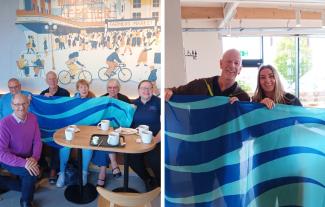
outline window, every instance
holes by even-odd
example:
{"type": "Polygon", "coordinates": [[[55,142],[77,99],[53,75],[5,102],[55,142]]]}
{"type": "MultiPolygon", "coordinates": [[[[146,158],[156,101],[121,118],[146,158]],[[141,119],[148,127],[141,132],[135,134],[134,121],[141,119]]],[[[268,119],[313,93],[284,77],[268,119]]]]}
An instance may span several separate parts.
{"type": "Polygon", "coordinates": [[[300,45],[299,43],[300,51],[300,57],[302,57],[299,63],[301,68],[299,72],[300,73],[299,86],[299,97],[303,105],[308,107],[312,107],[325,108],[325,83],[324,62],[323,47],[325,43],[325,38],[321,36],[316,37],[300,37],[300,45]],[[305,56],[307,58],[302,58],[305,56]]]}
{"type": "Polygon", "coordinates": [[[133,8],[141,8],[141,0],[133,0],[133,8]]]}
{"type": "Polygon", "coordinates": [[[159,18],[159,12],[152,12],[152,18],[159,18]]]}
{"type": "Polygon", "coordinates": [[[141,17],[141,12],[134,12],[133,15],[133,19],[140,19],[141,17]]]}
{"type": "Polygon", "coordinates": [[[153,7],[159,7],[159,2],[160,4],[159,0],[153,0],[153,7]]]}

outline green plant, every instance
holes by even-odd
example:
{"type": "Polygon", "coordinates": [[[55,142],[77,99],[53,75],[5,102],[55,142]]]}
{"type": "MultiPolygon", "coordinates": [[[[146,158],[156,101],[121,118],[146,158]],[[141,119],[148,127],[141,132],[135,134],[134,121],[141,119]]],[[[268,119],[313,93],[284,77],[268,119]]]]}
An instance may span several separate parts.
{"type": "Polygon", "coordinates": [[[253,92],[252,89],[249,84],[244,81],[240,80],[237,81],[237,82],[240,87],[245,91],[249,93],[252,93],[253,92]]]}
{"type": "MultiPolygon", "coordinates": [[[[276,67],[281,75],[287,80],[289,84],[291,84],[295,82],[296,70],[295,71],[296,65],[295,38],[289,37],[283,37],[277,46],[277,54],[275,58],[275,61],[276,67]]],[[[300,72],[299,77],[303,76],[311,67],[311,61],[310,63],[311,56],[311,52],[308,46],[308,39],[306,38],[301,38],[299,39],[300,43],[300,72]]]]}

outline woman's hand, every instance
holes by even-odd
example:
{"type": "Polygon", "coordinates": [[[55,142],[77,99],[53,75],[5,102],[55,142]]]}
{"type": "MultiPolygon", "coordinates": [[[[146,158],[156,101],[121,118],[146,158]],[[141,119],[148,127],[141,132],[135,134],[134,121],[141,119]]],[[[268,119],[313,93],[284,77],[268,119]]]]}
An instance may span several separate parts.
{"type": "Polygon", "coordinates": [[[159,143],[160,143],[161,139],[161,132],[159,131],[157,135],[154,137],[153,138],[154,142],[159,143]]]}
{"type": "Polygon", "coordinates": [[[229,99],[229,103],[232,104],[237,101],[238,101],[240,100],[236,97],[230,97],[229,99]]]}
{"type": "Polygon", "coordinates": [[[274,101],[272,99],[268,98],[265,98],[261,100],[260,103],[264,104],[268,109],[273,109],[275,105],[274,101]]]}

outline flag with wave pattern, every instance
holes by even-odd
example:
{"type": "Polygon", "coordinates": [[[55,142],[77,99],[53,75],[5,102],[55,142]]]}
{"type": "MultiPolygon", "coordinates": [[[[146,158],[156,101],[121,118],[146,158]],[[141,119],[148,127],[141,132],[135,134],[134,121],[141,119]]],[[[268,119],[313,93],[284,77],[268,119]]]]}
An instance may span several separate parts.
{"type": "Polygon", "coordinates": [[[232,105],[228,103],[228,98],[222,97],[199,97],[175,96],[172,102],[166,103],[165,176],[165,205],[169,207],[176,207],[180,206],[191,207],[215,206],[220,207],[268,207],[283,206],[325,207],[325,109],[315,109],[283,105],[277,105],[273,110],[269,110],[260,104],[244,102],[238,102],[232,105]]]}
{"type": "Polygon", "coordinates": [[[134,108],[129,104],[119,100],[107,97],[89,98],[83,98],[85,99],[70,97],[48,97],[37,95],[33,95],[30,107],[30,111],[37,116],[41,132],[42,141],[51,146],[59,147],[53,140],[53,135],[56,130],[72,124],[81,125],[97,125],[101,120],[106,119],[110,120],[110,125],[113,127],[129,127],[132,123],[134,112],[134,108]]]}

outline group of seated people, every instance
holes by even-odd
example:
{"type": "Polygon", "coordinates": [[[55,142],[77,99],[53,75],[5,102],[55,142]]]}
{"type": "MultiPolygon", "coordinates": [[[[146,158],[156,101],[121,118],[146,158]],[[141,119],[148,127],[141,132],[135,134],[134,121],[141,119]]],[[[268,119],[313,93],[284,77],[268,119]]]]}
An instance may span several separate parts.
{"type": "MultiPolygon", "coordinates": [[[[46,144],[42,144],[40,131],[36,116],[29,111],[29,105],[32,98],[31,93],[21,90],[21,84],[17,79],[13,78],[8,81],[9,93],[3,95],[0,100],[0,169],[4,169],[20,178],[18,179],[4,176],[0,176],[0,189],[7,189],[21,191],[22,193],[20,201],[21,206],[33,206],[33,199],[35,183],[43,171],[49,168],[49,182],[59,187],[65,186],[65,171],[69,158],[71,149],[67,147],[58,148],[46,146],[46,144]],[[50,150],[49,165],[45,157],[44,148],[50,150]]],[[[160,185],[160,98],[153,94],[153,86],[151,82],[147,80],[141,81],[138,86],[138,91],[139,97],[133,101],[123,94],[119,93],[121,87],[119,81],[115,79],[109,79],[107,85],[107,92],[102,97],[114,98],[127,103],[134,104],[136,108],[131,126],[135,128],[140,125],[149,125],[149,130],[153,132],[153,139],[156,144],[154,149],[146,153],[129,155],[129,159],[130,166],[137,175],[144,181],[147,192],[160,185]],[[147,170],[147,167],[151,168],[154,175],[150,174],[147,170]]],[[[100,167],[97,183],[98,186],[105,186],[106,176],[106,169],[109,163],[111,163],[113,177],[121,177],[121,173],[116,160],[116,153],[83,149],[82,154],[83,161],[82,166],[82,177],[83,185],[87,185],[88,168],[91,161],[100,167]]],[[[46,82],[49,87],[39,94],[47,97],[56,96],[70,96],[70,92],[58,85],[58,79],[55,72],[51,71],[46,74],[46,82]]],[[[95,94],[91,92],[89,83],[82,79],[77,81],[76,86],[75,98],[94,98],[95,94]]]]}

